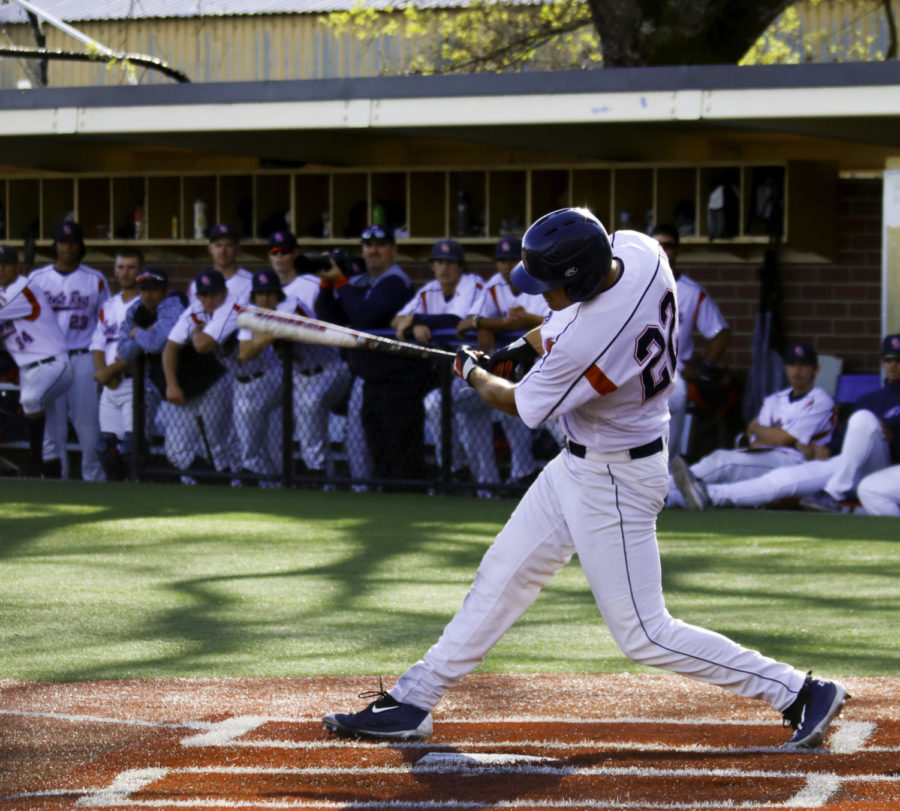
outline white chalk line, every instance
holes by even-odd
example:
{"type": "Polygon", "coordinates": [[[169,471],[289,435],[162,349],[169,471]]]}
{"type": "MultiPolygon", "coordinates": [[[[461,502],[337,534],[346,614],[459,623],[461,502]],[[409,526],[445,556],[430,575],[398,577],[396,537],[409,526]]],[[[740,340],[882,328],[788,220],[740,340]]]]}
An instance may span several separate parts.
{"type": "Polygon", "coordinates": [[[266,723],[267,719],[263,716],[236,716],[208,726],[207,731],[181,740],[181,745],[187,747],[223,746],[228,745],[237,738],[266,723]]]}
{"type": "Polygon", "coordinates": [[[177,729],[190,729],[205,730],[212,726],[211,722],[198,721],[162,722],[150,721],[139,719],[121,718],[52,712],[28,711],[0,709],[0,715],[19,717],[46,718],[77,723],[95,723],[177,729]]]}
{"type": "MultiPolygon", "coordinates": [[[[524,763],[512,764],[482,764],[460,768],[459,766],[404,764],[396,766],[350,766],[346,767],[326,766],[295,767],[287,766],[200,766],[168,767],[170,774],[193,774],[309,776],[334,775],[360,776],[365,775],[431,773],[441,774],[471,772],[573,776],[610,776],[730,778],[777,779],[796,779],[810,776],[793,769],[789,771],[760,769],[744,770],[737,768],[666,768],[627,766],[578,766],[524,763]]],[[[844,776],[840,779],[856,782],[900,784],[900,777],[891,775],[862,774],[844,776]]]]}
{"type": "Polygon", "coordinates": [[[648,808],[667,809],[720,808],[761,809],[776,807],[820,808],[845,782],[896,783],[898,778],[872,774],[845,776],[823,773],[807,774],[803,788],[788,799],[769,803],[720,801],[714,802],[662,802],[601,800],[593,801],[548,800],[541,802],[519,800],[478,803],[461,800],[433,801],[380,801],[336,802],[325,800],[229,800],[219,797],[212,799],[143,799],[130,796],[151,783],[170,775],[231,775],[240,776],[263,775],[290,776],[414,774],[522,774],[564,776],[594,776],[667,778],[689,776],[708,778],[786,779],[796,780],[800,774],[773,770],[705,769],[667,769],[624,767],[549,767],[544,764],[523,764],[471,764],[461,768],[410,765],[378,768],[360,767],[330,768],[267,767],[263,768],[234,766],[153,768],[124,771],[107,788],[92,792],[78,801],[78,807],[134,806],[151,807],[231,807],[302,808],[306,807],[349,808],[375,808],[382,807],[416,809],[451,808],[526,808],[530,807],[579,808],[648,808]]]}

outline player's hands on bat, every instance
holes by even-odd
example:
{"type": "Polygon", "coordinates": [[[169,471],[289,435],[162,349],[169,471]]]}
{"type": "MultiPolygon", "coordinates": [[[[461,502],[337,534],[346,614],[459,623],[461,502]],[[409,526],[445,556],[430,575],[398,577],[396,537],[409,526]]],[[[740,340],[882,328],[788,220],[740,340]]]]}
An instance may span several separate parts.
{"type": "Polygon", "coordinates": [[[467,346],[463,346],[458,349],[452,368],[453,373],[467,382],[470,374],[477,367],[484,367],[487,356],[482,352],[471,348],[467,346]]]}
{"type": "Polygon", "coordinates": [[[497,376],[514,382],[521,379],[537,358],[538,354],[525,337],[520,337],[507,346],[497,351],[491,355],[486,370],[497,376]]]}

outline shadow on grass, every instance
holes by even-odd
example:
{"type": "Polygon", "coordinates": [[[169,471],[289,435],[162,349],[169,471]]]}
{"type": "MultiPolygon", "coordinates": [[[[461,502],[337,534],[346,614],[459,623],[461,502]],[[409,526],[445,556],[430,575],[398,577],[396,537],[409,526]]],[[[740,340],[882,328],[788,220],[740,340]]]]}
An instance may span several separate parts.
{"type": "MultiPolygon", "coordinates": [[[[297,638],[319,653],[294,655],[302,662],[305,656],[324,657],[339,644],[364,649],[401,646],[424,633],[435,636],[449,617],[445,611],[429,614],[422,603],[375,612],[364,610],[375,591],[422,587],[423,569],[402,561],[427,556],[429,571],[456,571],[470,578],[494,531],[512,508],[512,502],[493,503],[477,511],[479,518],[459,525],[459,505],[475,501],[402,495],[350,494],[153,485],[92,485],[81,483],[15,482],[6,492],[0,562],[58,569],[90,566],[93,585],[100,592],[104,581],[135,575],[157,577],[155,560],[161,577],[177,545],[209,554],[209,574],[167,578],[155,587],[168,595],[144,613],[140,622],[128,621],[118,627],[120,634],[103,640],[113,652],[129,645],[132,652],[117,661],[114,652],[77,666],[85,658],[63,638],[49,642],[60,651],[53,673],[42,677],[63,680],[130,676],[152,672],[162,675],[202,675],[228,668],[228,657],[246,657],[247,648],[277,652],[279,647],[291,648],[297,638]],[[311,547],[309,537],[293,541],[293,529],[302,524],[307,535],[319,526],[340,534],[342,552],[306,566],[267,568],[266,553],[280,543],[279,563],[311,547]],[[242,604],[242,585],[251,581],[259,592],[271,588],[303,595],[305,605],[271,619],[242,604]],[[223,566],[217,558],[216,533],[232,555],[243,541],[228,524],[258,518],[261,533],[249,532],[239,554],[246,554],[248,572],[240,573],[232,560],[223,566]],[[168,521],[209,515],[209,535],[164,536],[168,521]],[[117,521],[148,525],[147,538],[115,537],[108,524],[117,521]],[[134,649],[152,647],[164,649],[156,655],[137,657],[134,649]]],[[[271,662],[262,661],[262,673],[271,662]]]]}
{"type": "MultiPolygon", "coordinates": [[[[40,677],[62,681],[103,677],[190,675],[307,675],[348,651],[375,652],[415,650],[418,656],[435,640],[452,612],[434,607],[427,590],[450,588],[463,597],[482,555],[514,506],[514,500],[486,502],[460,498],[148,485],[144,486],[14,481],[5,486],[0,563],[90,565],[99,589],[105,578],[156,577],[156,563],[187,547],[210,557],[207,570],[159,577],[164,599],[102,641],[109,648],[91,658],[64,639],[42,639],[35,627],[35,644],[59,645],[58,663],[40,677]],[[204,516],[196,533],[172,538],[164,531],[170,519],[195,519],[204,516]],[[116,537],[104,523],[118,521],[147,526],[146,538],[116,537]],[[242,602],[252,580],[258,596],[274,595],[271,615],[242,602]],[[232,555],[246,557],[246,572],[218,558],[217,536],[232,555]],[[321,558],[305,565],[290,565],[293,554],[309,556],[321,544],[321,558]],[[258,521],[260,529],[235,535],[234,523],[258,521]],[[339,533],[342,552],[331,554],[327,533],[339,533]],[[267,556],[275,544],[283,547],[277,568],[267,556]],[[248,650],[259,660],[248,666],[248,650]],[[301,526],[308,537],[296,538],[301,526]]],[[[893,542],[897,527],[890,519],[719,510],[701,514],[673,511],[660,517],[665,590],[670,602],[728,603],[728,612],[740,613],[743,600],[778,605],[785,618],[772,629],[734,628],[736,641],[777,657],[831,672],[879,672],[896,659],[895,648],[846,632],[826,646],[827,617],[854,617],[861,626],[881,624],[886,605],[875,605],[861,583],[898,579],[896,556],[854,556],[854,544],[893,542]],[[822,616],[822,633],[796,628],[793,613],[822,616]],[[760,541],[763,551],[742,554],[734,533],[760,541]],[[734,592],[735,578],[753,578],[745,593],[734,592]],[[816,543],[828,542],[834,553],[817,555],[816,543]],[[825,586],[833,582],[854,583],[852,589],[825,586]],[[699,585],[696,573],[711,573],[699,585]]],[[[606,634],[583,578],[562,588],[553,581],[518,625],[523,632],[551,633],[573,621],[606,634]]],[[[593,637],[558,658],[546,650],[515,651],[520,670],[577,671],[634,669],[623,659],[609,659],[593,637]]],[[[709,626],[730,635],[727,621],[709,626]]],[[[76,615],[71,622],[90,622],[76,615]]]]}

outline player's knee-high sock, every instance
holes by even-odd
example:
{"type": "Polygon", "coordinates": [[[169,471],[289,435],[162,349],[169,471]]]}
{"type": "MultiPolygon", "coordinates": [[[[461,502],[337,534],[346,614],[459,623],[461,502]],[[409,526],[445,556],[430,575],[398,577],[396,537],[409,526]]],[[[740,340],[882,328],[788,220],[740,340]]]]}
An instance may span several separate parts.
{"type": "Polygon", "coordinates": [[[42,412],[36,415],[29,415],[26,421],[30,455],[34,463],[40,466],[42,463],[42,450],[45,425],[45,414],[42,412]]]}

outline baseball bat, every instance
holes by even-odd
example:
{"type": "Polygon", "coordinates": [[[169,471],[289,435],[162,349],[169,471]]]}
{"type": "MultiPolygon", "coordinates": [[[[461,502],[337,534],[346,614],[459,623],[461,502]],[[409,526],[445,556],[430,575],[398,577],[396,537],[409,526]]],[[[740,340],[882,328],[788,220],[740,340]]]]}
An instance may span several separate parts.
{"type": "Polygon", "coordinates": [[[418,358],[451,360],[455,358],[455,352],[405,342],[294,314],[247,306],[238,313],[237,324],[241,327],[291,340],[358,350],[371,350],[418,358]]]}

